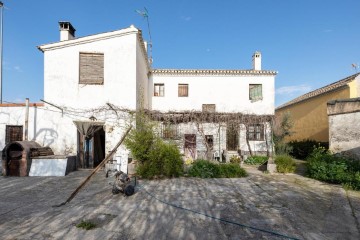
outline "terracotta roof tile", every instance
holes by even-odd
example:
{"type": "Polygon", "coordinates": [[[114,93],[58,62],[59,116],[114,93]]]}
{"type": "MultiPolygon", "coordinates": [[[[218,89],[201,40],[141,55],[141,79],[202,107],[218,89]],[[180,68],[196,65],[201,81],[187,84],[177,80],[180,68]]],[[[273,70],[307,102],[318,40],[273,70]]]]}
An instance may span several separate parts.
{"type": "Polygon", "coordinates": [[[276,110],[278,110],[289,106],[306,100],[317,96],[340,88],[346,86],[349,82],[353,81],[356,77],[360,75],[360,73],[355,73],[357,74],[352,75],[340,80],[330,84],[323,87],[310,92],[300,96],[288,102],[283,104],[276,108],[276,110]]]}

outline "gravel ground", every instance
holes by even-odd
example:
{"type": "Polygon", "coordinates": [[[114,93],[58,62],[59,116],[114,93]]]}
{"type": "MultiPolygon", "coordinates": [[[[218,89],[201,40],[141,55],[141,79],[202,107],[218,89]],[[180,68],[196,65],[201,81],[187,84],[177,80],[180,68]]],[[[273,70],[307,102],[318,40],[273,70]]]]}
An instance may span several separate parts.
{"type": "Polygon", "coordinates": [[[235,179],[209,179],[183,178],[148,181],[140,181],[140,187],[133,196],[112,195],[109,183],[112,179],[106,179],[104,172],[99,172],[83,190],[67,205],[60,207],[51,207],[64,201],[78,185],[91,171],[83,170],[72,173],[65,177],[0,177],[0,239],[203,239],[283,239],[275,233],[298,239],[360,239],[360,192],[346,191],[339,186],[326,184],[294,174],[286,175],[277,174],[271,175],[262,173],[253,167],[246,167],[250,177],[235,179]],[[94,222],[97,228],[87,231],[76,227],[82,220],[94,222]],[[220,221],[214,218],[223,219],[232,223],[220,221]],[[171,206],[176,205],[191,211],[171,206]]]}

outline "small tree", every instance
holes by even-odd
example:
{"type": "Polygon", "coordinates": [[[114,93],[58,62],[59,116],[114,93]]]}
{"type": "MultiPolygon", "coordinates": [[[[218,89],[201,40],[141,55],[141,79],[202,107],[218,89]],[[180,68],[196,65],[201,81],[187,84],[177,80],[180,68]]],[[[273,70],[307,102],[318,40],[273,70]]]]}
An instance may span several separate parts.
{"type": "Polygon", "coordinates": [[[291,114],[290,112],[286,112],[280,116],[276,116],[274,121],[273,128],[273,139],[275,146],[275,152],[278,153],[284,153],[288,154],[291,150],[291,147],[287,144],[285,142],[285,137],[291,136],[293,133],[291,130],[293,126],[293,122],[291,118],[291,114]]]}

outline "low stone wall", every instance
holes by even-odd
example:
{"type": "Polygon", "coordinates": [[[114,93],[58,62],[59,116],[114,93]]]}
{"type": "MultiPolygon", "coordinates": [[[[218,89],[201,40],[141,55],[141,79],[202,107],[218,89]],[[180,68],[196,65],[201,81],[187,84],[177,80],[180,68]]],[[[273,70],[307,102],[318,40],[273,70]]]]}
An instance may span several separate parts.
{"type": "Polygon", "coordinates": [[[353,99],[349,99],[337,100],[328,102],[327,108],[328,112],[329,120],[329,149],[335,153],[339,153],[348,157],[354,158],[360,160],[360,120],[360,98],[355,98],[353,99]]]}

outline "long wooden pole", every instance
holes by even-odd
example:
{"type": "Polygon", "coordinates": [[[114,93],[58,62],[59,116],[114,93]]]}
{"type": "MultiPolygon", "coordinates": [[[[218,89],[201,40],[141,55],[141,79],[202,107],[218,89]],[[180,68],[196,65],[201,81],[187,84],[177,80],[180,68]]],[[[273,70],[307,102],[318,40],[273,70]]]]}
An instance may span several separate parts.
{"type": "Polygon", "coordinates": [[[117,149],[122,143],[123,142],[130,131],[132,127],[133,126],[130,126],[117,144],[113,149],[105,158],[92,172],[77,188],[70,196],[67,200],[59,205],[55,205],[54,207],[59,207],[66,204],[70,202],[85,185],[100,168],[111,158],[116,151],[117,149]]]}

